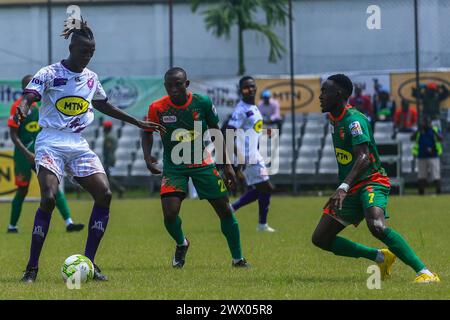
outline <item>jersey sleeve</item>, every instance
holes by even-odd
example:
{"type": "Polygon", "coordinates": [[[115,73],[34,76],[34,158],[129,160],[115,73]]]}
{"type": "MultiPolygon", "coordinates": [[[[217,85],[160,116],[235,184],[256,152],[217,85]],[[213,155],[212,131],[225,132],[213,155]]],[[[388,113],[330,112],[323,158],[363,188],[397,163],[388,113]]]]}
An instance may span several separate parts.
{"type": "Polygon", "coordinates": [[[96,76],[96,84],[97,82],[96,90],[93,97],[93,100],[102,100],[104,101],[108,99],[106,93],[103,88],[101,83],[97,75],[96,76]]]}
{"type": "Polygon", "coordinates": [[[205,96],[205,118],[208,126],[214,126],[218,125],[219,121],[219,119],[217,111],[214,105],[209,97],[205,96]]]}
{"type": "MultiPolygon", "coordinates": [[[[147,121],[155,122],[156,123],[160,123],[157,110],[157,106],[153,103],[149,106],[148,114],[146,118],[147,121]]],[[[146,129],[143,131],[148,132],[153,132],[156,130],[152,129],[146,129]]]]}
{"type": "Polygon", "coordinates": [[[370,131],[368,125],[368,121],[365,121],[365,120],[358,117],[354,117],[356,118],[350,119],[348,127],[351,137],[352,145],[357,145],[371,141],[370,136],[370,131]]]}
{"type": "Polygon", "coordinates": [[[50,71],[46,68],[42,68],[34,75],[32,79],[24,90],[24,94],[27,93],[31,93],[35,95],[36,95],[38,101],[40,101],[42,96],[45,91],[47,87],[47,85],[51,79],[50,71]]]}
{"type": "Polygon", "coordinates": [[[15,113],[19,105],[20,105],[21,99],[19,99],[12,104],[10,112],[10,117],[9,115],[8,121],[7,123],[8,127],[17,128],[19,128],[19,126],[15,120],[14,119],[15,113]]]}
{"type": "Polygon", "coordinates": [[[231,118],[228,123],[228,126],[237,129],[239,129],[243,127],[245,118],[243,113],[241,111],[240,113],[240,108],[236,108],[233,112],[231,118]]]}

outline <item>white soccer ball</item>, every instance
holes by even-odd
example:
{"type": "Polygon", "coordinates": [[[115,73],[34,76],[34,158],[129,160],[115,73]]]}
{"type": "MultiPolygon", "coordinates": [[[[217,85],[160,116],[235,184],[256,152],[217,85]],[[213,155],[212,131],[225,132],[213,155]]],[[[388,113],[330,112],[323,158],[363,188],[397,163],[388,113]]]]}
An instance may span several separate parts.
{"type": "Polygon", "coordinates": [[[90,259],[83,255],[79,254],[75,254],[67,258],[62,266],[61,271],[62,277],[65,283],[68,280],[75,281],[79,281],[80,283],[84,283],[88,281],[93,279],[94,273],[94,266],[90,259]]]}

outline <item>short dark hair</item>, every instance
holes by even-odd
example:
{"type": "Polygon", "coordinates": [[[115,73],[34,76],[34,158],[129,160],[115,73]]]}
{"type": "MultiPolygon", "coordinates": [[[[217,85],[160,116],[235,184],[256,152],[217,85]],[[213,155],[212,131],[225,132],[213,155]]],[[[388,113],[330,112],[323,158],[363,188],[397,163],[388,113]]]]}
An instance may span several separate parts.
{"type": "Polygon", "coordinates": [[[187,74],[185,70],[183,68],[179,67],[171,67],[165,74],[164,79],[165,79],[170,75],[172,75],[178,73],[182,73],[184,76],[186,80],[187,78],[187,74]]]}
{"type": "Polygon", "coordinates": [[[80,21],[74,18],[73,18],[66,20],[64,25],[64,29],[61,35],[62,36],[66,39],[68,39],[72,34],[71,43],[76,41],[80,39],[80,38],[84,38],[88,40],[94,40],[94,36],[92,31],[90,27],[87,25],[87,21],[83,20],[81,17],[81,21],[80,21]],[[77,25],[78,23],[79,27],[78,29],[77,25]]]}
{"type": "Polygon", "coordinates": [[[245,81],[250,80],[254,80],[254,78],[250,76],[246,76],[242,77],[239,81],[239,88],[242,88],[242,85],[245,81]]]}
{"type": "Polygon", "coordinates": [[[326,79],[332,81],[336,84],[342,89],[344,90],[345,98],[347,99],[352,95],[353,89],[353,85],[352,81],[345,75],[343,74],[335,74],[330,76],[326,79]]]}
{"type": "Polygon", "coordinates": [[[33,77],[33,75],[27,75],[23,77],[21,81],[22,87],[22,89],[25,89],[33,77]],[[30,79],[29,81],[25,81],[29,79],[30,79]]]}

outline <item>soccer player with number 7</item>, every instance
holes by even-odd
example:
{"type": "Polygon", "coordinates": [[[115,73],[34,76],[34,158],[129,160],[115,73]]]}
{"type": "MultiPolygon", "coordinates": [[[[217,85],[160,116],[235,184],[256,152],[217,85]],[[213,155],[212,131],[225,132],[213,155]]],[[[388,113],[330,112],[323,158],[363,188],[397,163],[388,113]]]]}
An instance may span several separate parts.
{"type": "Polygon", "coordinates": [[[429,271],[403,237],[393,229],[387,226],[385,220],[388,216],[386,208],[390,189],[390,181],[381,165],[371,126],[367,118],[362,113],[346,104],[353,91],[353,85],[350,79],[341,73],[329,77],[323,84],[321,88],[320,101],[322,112],[329,112],[330,127],[337,160],[340,185],[324,206],[324,212],[312,236],[312,242],[321,249],[332,252],[336,255],[357,258],[363,257],[378,263],[382,281],[391,276],[393,263],[397,257],[417,273],[414,283],[428,283],[441,281],[437,275],[429,271]],[[371,234],[386,245],[388,249],[376,249],[349,240],[337,235],[347,226],[351,224],[357,225],[365,219],[371,234]]]}

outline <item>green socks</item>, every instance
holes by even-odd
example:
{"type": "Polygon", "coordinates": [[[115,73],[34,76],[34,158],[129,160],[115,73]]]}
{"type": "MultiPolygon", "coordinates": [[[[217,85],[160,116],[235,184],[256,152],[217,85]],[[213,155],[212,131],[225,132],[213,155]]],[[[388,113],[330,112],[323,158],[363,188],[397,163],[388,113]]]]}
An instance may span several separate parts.
{"type": "Polygon", "coordinates": [[[333,242],[330,251],[336,255],[357,258],[363,257],[373,261],[375,261],[378,253],[378,249],[368,247],[358,243],[354,242],[342,237],[337,236],[333,242]]]}
{"type": "Polygon", "coordinates": [[[233,259],[243,259],[240,238],[240,234],[238,222],[233,212],[232,215],[225,218],[221,220],[221,229],[227,240],[228,245],[233,259]]]}
{"type": "Polygon", "coordinates": [[[420,271],[425,268],[424,264],[418,257],[402,236],[394,230],[390,228],[386,228],[384,232],[386,237],[381,241],[388,246],[389,250],[393,253],[402,261],[407,265],[414,269],[416,273],[420,271]]]}
{"type": "MultiPolygon", "coordinates": [[[[402,261],[407,265],[414,269],[416,273],[425,268],[424,264],[418,257],[402,236],[394,230],[390,228],[385,228],[385,237],[382,241],[389,249],[393,253],[402,261]]],[[[363,257],[373,261],[375,261],[377,256],[378,250],[374,248],[371,248],[358,243],[353,242],[347,239],[337,236],[333,242],[330,251],[336,255],[356,258],[363,257]]]]}
{"type": "Polygon", "coordinates": [[[64,193],[58,190],[58,191],[55,196],[56,206],[64,220],[66,220],[70,218],[71,217],[70,210],[68,206],[66,198],[65,199],[64,193]]]}
{"type": "Polygon", "coordinates": [[[185,237],[181,228],[182,222],[181,218],[178,215],[173,223],[169,223],[165,219],[164,222],[166,229],[173,239],[176,241],[177,245],[183,245],[185,237]]]}
{"type": "MultiPolygon", "coordinates": [[[[233,213],[233,215],[221,220],[221,229],[227,240],[228,245],[233,259],[239,259],[243,258],[242,253],[240,239],[239,225],[237,220],[233,213]]],[[[177,245],[183,245],[185,237],[181,228],[182,222],[181,218],[178,215],[174,222],[170,223],[165,220],[164,223],[167,230],[171,237],[176,241],[177,245]]]]}
{"type": "Polygon", "coordinates": [[[25,197],[19,193],[17,192],[12,202],[11,212],[10,223],[11,226],[16,226],[20,216],[22,208],[23,203],[25,199],[25,197]]]}

